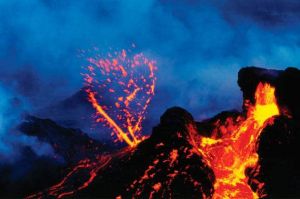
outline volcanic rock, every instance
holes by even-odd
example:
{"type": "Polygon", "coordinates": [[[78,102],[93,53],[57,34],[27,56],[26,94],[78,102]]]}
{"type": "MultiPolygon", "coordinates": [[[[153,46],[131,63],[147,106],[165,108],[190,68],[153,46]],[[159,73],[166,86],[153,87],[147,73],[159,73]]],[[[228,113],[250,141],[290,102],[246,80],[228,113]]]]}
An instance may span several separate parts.
{"type": "Polygon", "coordinates": [[[96,179],[88,188],[79,193],[78,197],[114,197],[121,195],[125,198],[130,198],[133,196],[140,198],[147,198],[151,197],[164,198],[200,198],[212,196],[213,192],[214,175],[212,170],[207,166],[199,155],[194,153],[193,148],[189,141],[187,124],[195,126],[194,118],[186,111],[178,107],[174,107],[166,111],[161,118],[159,125],[153,128],[153,132],[151,136],[142,142],[132,151],[123,157],[112,161],[111,165],[105,170],[96,179]]]}
{"type": "Polygon", "coordinates": [[[25,121],[19,125],[19,130],[26,135],[31,136],[37,137],[40,141],[48,143],[52,146],[56,154],[61,156],[69,163],[75,163],[80,160],[84,158],[90,157],[100,153],[104,151],[105,149],[104,145],[97,141],[90,138],[84,133],[80,129],[65,128],[57,124],[49,119],[42,119],[32,116],[28,115],[25,119],[25,121]]]}
{"type": "Polygon", "coordinates": [[[287,68],[278,78],[276,84],[276,94],[277,100],[280,106],[281,107],[285,108],[289,111],[290,111],[291,116],[299,122],[300,122],[300,92],[299,88],[300,82],[300,70],[299,70],[295,68],[287,68]]]}
{"type": "MultiPolygon", "coordinates": [[[[267,125],[262,132],[259,139],[257,152],[259,155],[259,161],[260,169],[257,169],[256,174],[253,170],[254,175],[251,182],[255,182],[255,179],[265,183],[264,187],[264,191],[267,195],[263,198],[298,198],[300,195],[300,185],[299,181],[300,177],[300,148],[300,131],[299,124],[292,119],[284,116],[279,116],[274,118],[274,121],[267,125]]],[[[255,183],[252,184],[255,190],[255,183]]]]}

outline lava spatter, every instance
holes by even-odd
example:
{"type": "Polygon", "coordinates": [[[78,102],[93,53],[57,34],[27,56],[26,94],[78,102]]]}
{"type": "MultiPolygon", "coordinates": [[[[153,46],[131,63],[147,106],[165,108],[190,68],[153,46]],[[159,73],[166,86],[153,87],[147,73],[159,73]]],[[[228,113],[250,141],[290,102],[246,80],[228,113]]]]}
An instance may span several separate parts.
{"type": "Polygon", "coordinates": [[[98,117],[97,122],[103,123],[108,125],[116,136],[119,141],[125,142],[131,147],[135,146],[146,137],[141,136],[142,121],[144,120],[146,110],[154,94],[156,79],[154,73],[156,69],[155,61],[148,58],[142,53],[135,54],[130,50],[124,50],[118,51],[102,56],[98,55],[92,58],[87,58],[89,65],[85,68],[86,72],[82,74],[84,77],[88,98],[95,110],[98,117]]]}

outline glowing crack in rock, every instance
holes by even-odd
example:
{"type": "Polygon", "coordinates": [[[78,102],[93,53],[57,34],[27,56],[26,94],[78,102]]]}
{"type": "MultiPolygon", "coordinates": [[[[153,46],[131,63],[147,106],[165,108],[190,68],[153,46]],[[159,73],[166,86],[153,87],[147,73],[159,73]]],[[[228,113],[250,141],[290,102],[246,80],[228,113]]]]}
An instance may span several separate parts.
{"type": "MultiPolygon", "coordinates": [[[[256,90],[255,96],[256,104],[248,106],[248,110],[247,117],[244,119],[240,117],[233,123],[233,119],[227,120],[227,126],[217,126],[216,130],[223,131],[223,138],[218,139],[202,137],[198,138],[194,137],[193,142],[198,151],[205,159],[208,165],[213,169],[216,179],[214,186],[215,191],[213,197],[219,199],[228,198],[257,198],[261,195],[252,191],[248,183],[248,178],[245,173],[247,168],[256,166],[258,159],[258,155],[256,152],[256,143],[263,128],[264,128],[266,121],[273,116],[279,115],[279,111],[274,93],[275,92],[275,88],[266,83],[259,83],[256,90]]],[[[189,126],[191,134],[195,135],[193,127],[189,126]]],[[[258,185],[260,190],[263,186],[263,181],[258,185]]]]}
{"type": "Polygon", "coordinates": [[[156,79],[154,73],[156,69],[155,61],[149,59],[141,53],[133,54],[131,50],[123,50],[119,52],[109,53],[105,57],[97,56],[94,58],[88,58],[89,65],[86,67],[87,73],[83,74],[87,86],[86,90],[88,97],[98,116],[97,122],[106,123],[121,142],[125,141],[130,147],[136,146],[139,142],[145,138],[140,134],[142,122],[145,116],[145,112],[154,94],[156,79]],[[109,100],[113,102],[109,104],[104,104],[107,99],[104,95],[108,95],[109,92],[109,100]]]}
{"type": "Polygon", "coordinates": [[[99,173],[101,171],[107,167],[110,163],[113,158],[120,158],[128,153],[132,149],[128,148],[124,148],[124,149],[117,152],[113,154],[107,154],[96,156],[96,160],[86,159],[80,161],[72,168],[70,170],[66,175],[60,182],[45,190],[29,196],[25,198],[28,199],[54,198],[61,199],[59,198],[69,197],[75,194],[79,191],[84,189],[88,187],[99,173]],[[78,181],[74,187],[74,180],[78,181]]]}

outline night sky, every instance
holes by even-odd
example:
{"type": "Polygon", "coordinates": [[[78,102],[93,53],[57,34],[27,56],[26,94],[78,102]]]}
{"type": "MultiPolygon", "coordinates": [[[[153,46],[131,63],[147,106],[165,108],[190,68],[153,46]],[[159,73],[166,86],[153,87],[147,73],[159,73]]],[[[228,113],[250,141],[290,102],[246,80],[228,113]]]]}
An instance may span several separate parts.
{"type": "MultiPolygon", "coordinates": [[[[165,109],[174,105],[181,106],[190,111],[197,120],[209,117],[223,110],[234,109],[240,109],[242,101],[240,91],[237,85],[237,73],[241,67],[253,65],[268,68],[283,69],[289,66],[299,67],[300,63],[300,2],[296,0],[254,0],[250,1],[240,0],[231,1],[227,0],[213,0],[209,1],[195,0],[91,0],[87,1],[65,0],[0,0],[0,154],[7,149],[8,133],[20,114],[25,111],[30,112],[52,104],[70,96],[81,88],[83,84],[81,73],[82,61],[78,56],[78,51],[95,47],[105,51],[110,48],[116,49],[129,48],[134,42],[137,51],[142,52],[153,59],[157,60],[157,85],[155,99],[149,108],[150,116],[156,122],[165,109]]],[[[31,139],[23,138],[17,142],[36,143],[31,139]]]]}

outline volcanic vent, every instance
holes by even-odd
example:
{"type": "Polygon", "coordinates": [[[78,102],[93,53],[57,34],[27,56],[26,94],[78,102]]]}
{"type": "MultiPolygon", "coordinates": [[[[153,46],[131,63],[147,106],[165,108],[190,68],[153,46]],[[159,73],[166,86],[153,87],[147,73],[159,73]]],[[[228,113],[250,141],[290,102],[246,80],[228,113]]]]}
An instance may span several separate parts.
{"type": "MultiPolygon", "coordinates": [[[[78,198],[97,197],[120,198],[261,198],[288,197],[300,197],[299,181],[300,177],[299,166],[299,98],[297,87],[300,82],[300,70],[289,68],[283,71],[265,69],[253,67],[240,69],[238,83],[243,93],[244,100],[242,112],[232,111],[223,112],[210,119],[199,122],[194,121],[192,115],[185,110],[179,107],[170,108],[161,116],[159,124],[153,128],[151,136],[140,138],[138,142],[129,140],[129,146],[113,152],[108,152],[99,151],[94,157],[90,156],[75,163],[73,159],[68,165],[68,169],[60,177],[55,185],[47,187],[45,184],[44,190],[36,190],[35,194],[25,194],[30,198],[56,198],[73,197],[78,198]]],[[[44,121],[35,119],[27,129],[26,125],[21,125],[23,132],[34,137],[35,133],[31,132],[35,124],[35,120],[39,122],[37,125],[41,126],[44,121]]],[[[89,89],[86,97],[93,103],[94,108],[97,109],[89,89]]],[[[39,133],[45,142],[50,135],[44,136],[39,133]]],[[[3,185],[4,191],[8,185],[3,185]]]]}

